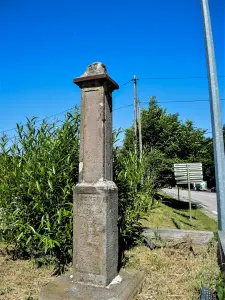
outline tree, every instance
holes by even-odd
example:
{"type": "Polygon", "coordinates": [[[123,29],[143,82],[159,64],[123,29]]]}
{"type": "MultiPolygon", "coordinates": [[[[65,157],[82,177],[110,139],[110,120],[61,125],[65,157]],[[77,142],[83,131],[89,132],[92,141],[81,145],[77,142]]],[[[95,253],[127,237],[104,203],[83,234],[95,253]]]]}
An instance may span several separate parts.
{"type": "MultiPolygon", "coordinates": [[[[155,97],[151,97],[148,108],[142,110],[141,115],[142,124],[143,148],[148,152],[149,158],[149,170],[154,166],[154,160],[157,161],[157,181],[162,183],[162,186],[165,182],[161,179],[171,178],[173,171],[173,163],[180,162],[203,162],[205,179],[211,183],[214,183],[214,168],[212,150],[212,140],[204,137],[205,130],[195,127],[192,121],[188,120],[184,123],[179,120],[179,114],[169,114],[166,109],[159,106],[155,97]]],[[[131,127],[125,131],[124,149],[133,149],[133,135],[134,129],[131,127]]]]}

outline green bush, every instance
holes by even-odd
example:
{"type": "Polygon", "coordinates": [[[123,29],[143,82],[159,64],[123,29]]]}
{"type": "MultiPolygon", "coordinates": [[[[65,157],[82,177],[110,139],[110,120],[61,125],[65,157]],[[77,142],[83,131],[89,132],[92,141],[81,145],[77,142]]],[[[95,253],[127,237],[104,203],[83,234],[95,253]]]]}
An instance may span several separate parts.
{"type": "MultiPolygon", "coordinates": [[[[77,108],[73,115],[69,113],[65,114],[65,119],[61,122],[57,121],[50,124],[45,120],[40,125],[34,117],[24,125],[17,124],[16,138],[12,141],[5,135],[1,136],[0,143],[0,237],[12,247],[12,252],[15,258],[20,257],[34,258],[39,263],[55,262],[58,270],[72,260],[72,256],[73,202],[72,187],[78,182],[79,148],[79,135],[80,117],[77,108]]],[[[114,164],[114,179],[119,189],[119,218],[118,223],[123,247],[127,248],[141,240],[140,222],[151,206],[151,200],[155,190],[155,186],[152,181],[144,177],[146,173],[146,156],[140,161],[135,153],[127,151],[126,153],[122,152],[120,147],[114,145],[113,152],[114,164]],[[144,184],[140,185],[143,177],[144,184]]],[[[113,137],[117,138],[116,132],[113,137]]]]}
{"type": "Polygon", "coordinates": [[[155,192],[155,185],[146,175],[147,167],[146,160],[147,156],[144,154],[141,160],[138,159],[138,155],[131,151],[124,152],[124,149],[114,146],[114,180],[118,187],[119,197],[119,218],[118,222],[120,233],[120,237],[121,247],[126,249],[133,245],[138,243],[141,239],[141,221],[143,218],[150,210],[153,200],[153,196],[155,192]],[[142,180],[144,184],[141,184],[142,180]]]}
{"type": "Polygon", "coordinates": [[[220,300],[224,300],[225,298],[225,278],[224,274],[221,273],[218,278],[216,288],[217,298],[220,300]]]}
{"type": "Polygon", "coordinates": [[[21,125],[17,124],[17,137],[12,144],[6,135],[2,136],[0,142],[1,151],[0,158],[0,205],[1,209],[0,213],[2,234],[4,241],[13,246],[15,256],[32,257],[37,259],[54,260],[63,264],[71,260],[72,254],[72,205],[73,201],[72,188],[77,182],[78,178],[79,129],[79,114],[77,108],[73,114],[67,113],[63,122],[57,121],[50,125],[46,120],[39,124],[35,118],[27,121],[26,125],[21,125]]]}

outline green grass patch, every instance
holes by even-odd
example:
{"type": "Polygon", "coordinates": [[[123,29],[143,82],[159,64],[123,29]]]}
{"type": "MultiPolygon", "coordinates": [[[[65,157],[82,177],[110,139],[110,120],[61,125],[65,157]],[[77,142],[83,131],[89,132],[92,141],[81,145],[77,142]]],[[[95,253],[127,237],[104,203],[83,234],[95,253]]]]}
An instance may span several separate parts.
{"type": "Polygon", "coordinates": [[[142,225],[146,227],[176,228],[178,229],[212,231],[217,231],[218,227],[217,222],[205,214],[203,210],[199,208],[194,204],[192,204],[192,220],[190,220],[189,215],[189,203],[187,202],[177,200],[166,195],[160,195],[158,199],[153,206],[152,210],[150,212],[149,216],[142,220],[142,225]]]}
{"type": "Polygon", "coordinates": [[[160,300],[174,299],[185,300],[193,300],[200,299],[200,292],[202,283],[213,291],[215,292],[217,280],[220,270],[217,261],[217,247],[216,243],[209,245],[192,245],[187,242],[180,242],[180,244],[171,242],[158,249],[151,251],[146,247],[140,246],[132,249],[126,253],[127,261],[127,268],[134,268],[145,272],[145,281],[141,291],[135,298],[135,300],[145,300],[149,299],[160,300]]]}

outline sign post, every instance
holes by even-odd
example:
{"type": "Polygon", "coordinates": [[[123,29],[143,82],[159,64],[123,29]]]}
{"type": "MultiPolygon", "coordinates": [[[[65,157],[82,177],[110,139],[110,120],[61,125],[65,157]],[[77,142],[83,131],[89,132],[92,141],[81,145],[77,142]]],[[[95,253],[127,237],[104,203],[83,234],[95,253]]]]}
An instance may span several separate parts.
{"type": "Polygon", "coordinates": [[[174,171],[176,182],[178,186],[178,199],[179,197],[179,185],[182,184],[187,184],[188,186],[189,205],[190,215],[190,220],[192,220],[191,205],[191,192],[190,185],[194,183],[200,183],[203,181],[202,164],[203,163],[182,163],[180,164],[174,164],[174,171]]]}
{"type": "Polygon", "coordinates": [[[190,220],[192,220],[192,215],[191,208],[192,210],[191,197],[190,182],[190,178],[189,167],[187,163],[187,172],[188,186],[189,203],[190,220]]]}

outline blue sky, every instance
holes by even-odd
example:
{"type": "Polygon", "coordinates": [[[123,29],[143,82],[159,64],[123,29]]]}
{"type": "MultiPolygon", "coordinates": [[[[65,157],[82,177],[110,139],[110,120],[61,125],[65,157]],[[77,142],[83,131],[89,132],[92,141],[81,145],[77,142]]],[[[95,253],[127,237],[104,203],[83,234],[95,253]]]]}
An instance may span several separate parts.
{"type": "MultiPolygon", "coordinates": [[[[1,104],[0,117],[0,131],[15,127],[15,122],[24,122],[26,117],[36,116],[42,118],[56,114],[80,103],[80,89],[72,83],[73,78],[81,75],[89,64],[95,61],[100,61],[106,64],[110,76],[122,86],[119,91],[114,92],[113,99],[114,109],[133,103],[133,84],[122,85],[136,74],[138,78],[138,96],[141,102],[145,102],[154,94],[159,101],[205,100],[209,98],[207,79],[171,80],[151,80],[143,78],[156,77],[178,77],[203,76],[207,75],[200,0],[170,0],[108,1],[41,0],[37,1],[29,0],[9,0],[0,2],[0,100],[1,104]]],[[[218,75],[225,75],[224,61],[225,53],[224,43],[225,31],[225,0],[209,0],[213,30],[217,63],[218,75]]],[[[210,109],[208,102],[197,102],[193,103],[163,103],[170,113],[179,112],[181,120],[192,119],[196,126],[211,130],[210,109]]],[[[133,106],[114,111],[114,127],[126,128],[132,124],[133,112],[133,106]]],[[[219,78],[220,98],[225,98],[225,78],[219,78]]],[[[223,122],[225,124],[225,100],[221,104],[223,122]]],[[[13,130],[7,133],[14,135],[13,130]]]]}

